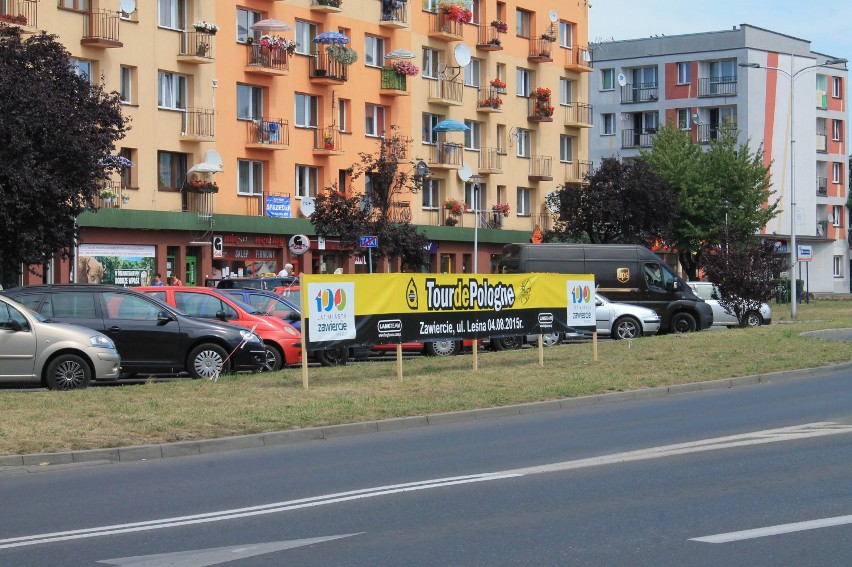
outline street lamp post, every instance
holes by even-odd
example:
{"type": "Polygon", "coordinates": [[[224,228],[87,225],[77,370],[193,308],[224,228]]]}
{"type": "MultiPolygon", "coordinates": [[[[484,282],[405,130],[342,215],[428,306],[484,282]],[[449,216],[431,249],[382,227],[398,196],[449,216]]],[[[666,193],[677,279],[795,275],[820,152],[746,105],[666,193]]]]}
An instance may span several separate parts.
{"type": "MultiPolygon", "coordinates": [[[[795,125],[794,121],[795,99],[794,92],[795,80],[805,72],[816,68],[848,62],[846,58],[828,59],[823,63],[806,66],[794,72],[773,66],[768,66],[757,63],[740,63],[739,67],[773,70],[785,75],[790,81],[790,171],[790,264],[789,269],[791,312],[791,318],[795,319],[797,315],[797,284],[795,270],[797,259],[796,230],[795,208],[796,204],[795,195],[795,162],[796,158],[795,147],[795,125]]],[[[796,56],[791,54],[791,70],[796,56]]]]}
{"type": "Polygon", "coordinates": [[[473,273],[478,275],[478,231],[480,219],[479,204],[479,197],[480,185],[479,183],[480,175],[473,175],[469,178],[474,182],[472,186],[473,198],[473,204],[475,217],[474,232],[473,268],[473,273]]]}

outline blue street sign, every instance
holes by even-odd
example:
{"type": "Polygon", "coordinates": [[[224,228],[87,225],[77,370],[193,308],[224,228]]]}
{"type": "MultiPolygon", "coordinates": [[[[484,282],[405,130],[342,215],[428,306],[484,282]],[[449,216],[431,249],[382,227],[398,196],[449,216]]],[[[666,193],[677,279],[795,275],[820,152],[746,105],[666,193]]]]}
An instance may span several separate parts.
{"type": "Polygon", "coordinates": [[[359,241],[359,248],[369,248],[378,247],[378,236],[360,236],[359,241]]]}

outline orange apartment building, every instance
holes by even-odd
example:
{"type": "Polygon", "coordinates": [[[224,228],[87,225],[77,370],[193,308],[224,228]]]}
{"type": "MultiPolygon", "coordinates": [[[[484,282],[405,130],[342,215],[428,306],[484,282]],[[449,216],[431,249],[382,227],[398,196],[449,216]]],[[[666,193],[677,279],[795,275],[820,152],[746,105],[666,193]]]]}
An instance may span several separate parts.
{"type": "MultiPolygon", "coordinates": [[[[412,221],[430,239],[427,272],[490,272],[504,243],[530,240],[537,229],[547,230],[553,218],[544,206],[545,195],[564,183],[581,183],[588,166],[588,133],[593,113],[587,102],[587,78],[591,69],[587,47],[587,5],[583,2],[477,0],[471,3],[431,0],[413,3],[396,0],[216,0],[46,0],[8,0],[2,5],[9,14],[27,13],[26,33],[54,32],[69,51],[78,70],[120,92],[131,129],[115,150],[135,163],[105,188],[98,212],[81,214],[77,262],[55,262],[45,274],[44,281],[100,281],[82,262],[94,257],[119,283],[144,283],[156,273],[178,273],[186,285],[203,285],[206,278],[276,272],[289,260],[304,272],[368,272],[364,250],[341,250],[336,241],[316,236],[302,204],[334,184],[357,193],[369,191],[368,180],[351,180],[349,170],[362,152],[373,153],[392,124],[412,140],[410,168],[421,162],[429,167],[420,191],[399,197],[392,210],[397,219],[412,221]],[[348,66],[334,59],[315,37],[329,33],[345,34],[358,59],[348,66]],[[310,244],[303,254],[293,254],[288,244],[296,235],[307,235],[310,244]],[[399,76],[392,65],[404,60],[420,68],[416,76],[399,76]],[[432,130],[444,119],[466,124],[468,132],[432,130]],[[455,215],[443,206],[449,198],[469,204],[467,211],[455,215]],[[122,266],[127,279],[118,279],[116,266],[122,266]]],[[[43,279],[25,273],[23,283],[37,283],[43,279]]],[[[374,271],[397,268],[375,264],[374,271]]]]}

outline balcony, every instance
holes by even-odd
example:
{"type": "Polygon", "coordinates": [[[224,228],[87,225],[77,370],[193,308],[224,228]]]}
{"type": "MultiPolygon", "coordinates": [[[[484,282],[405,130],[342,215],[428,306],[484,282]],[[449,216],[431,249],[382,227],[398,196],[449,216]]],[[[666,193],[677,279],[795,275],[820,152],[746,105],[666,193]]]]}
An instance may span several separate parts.
{"type": "Polygon", "coordinates": [[[463,85],[462,81],[455,79],[439,79],[431,81],[428,102],[438,104],[450,106],[459,106],[463,104],[463,85]]]}
{"type": "Polygon", "coordinates": [[[541,36],[530,38],[529,49],[527,60],[535,63],[548,62],[552,62],[552,50],[555,37],[543,33],[541,36]]]}
{"type": "Polygon", "coordinates": [[[119,12],[103,10],[94,10],[89,12],[84,20],[84,30],[81,45],[97,48],[119,48],[124,46],[119,40],[119,23],[120,21],[119,12]]]}
{"type": "Polygon", "coordinates": [[[129,208],[130,196],[128,192],[129,187],[124,187],[120,181],[105,181],[102,188],[94,198],[94,204],[97,209],[118,209],[129,208]]]}
{"type": "Polygon", "coordinates": [[[338,155],[343,154],[342,141],[342,137],[340,132],[336,127],[328,126],[316,130],[314,133],[313,154],[319,156],[338,155]]]}
{"type": "Polygon", "coordinates": [[[816,151],[820,153],[827,153],[827,135],[823,133],[816,133],[816,151]]]}
{"type": "Polygon", "coordinates": [[[816,196],[827,197],[827,191],[828,179],[825,177],[817,177],[816,196]]]}
{"type": "Polygon", "coordinates": [[[503,160],[504,154],[499,148],[487,147],[483,147],[480,151],[478,170],[479,175],[499,174],[503,173],[503,160]]]}
{"type": "Polygon", "coordinates": [[[642,83],[632,84],[628,83],[620,88],[621,100],[622,103],[656,102],[658,99],[658,84],[655,82],[651,83],[642,83]]]}
{"type": "Polygon", "coordinates": [[[593,69],[591,65],[591,54],[587,46],[573,45],[570,48],[565,50],[565,69],[576,72],[591,72],[593,69]]]}
{"type": "Polygon", "coordinates": [[[17,26],[24,35],[34,34],[38,32],[37,24],[38,0],[6,0],[0,3],[0,23],[17,26]]]}
{"type": "Polygon", "coordinates": [[[528,181],[553,181],[552,170],[552,156],[533,155],[530,159],[528,175],[528,181]]]}
{"type": "Polygon", "coordinates": [[[722,136],[726,128],[730,130],[732,134],[736,134],[737,130],[737,126],[736,123],[723,125],[710,123],[712,124],[698,124],[697,134],[698,142],[702,144],[706,144],[712,141],[721,139],[722,136]]]}
{"type": "Polygon", "coordinates": [[[182,196],[182,211],[198,214],[199,219],[211,219],[214,213],[214,197],[216,193],[212,192],[191,192],[183,189],[182,196]]]}
{"type": "Polygon", "coordinates": [[[584,184],[588,183],[586,177],[592,172],[592,161],[580,160],[574,160],[570,162],[565,162],[562,164],[564,167],[564,182],[568,184],[584,184]]]}
{"type": "Polygon", "coordinates": [[[737,76],[724,76],[722,77],[699,78],[698,83],[698,97],[737,96],[737,76]]]}
{"type": "Polygon", "coordinates": [[[215,141],[215,111],[211,109],[193,109],[187,108],[183,114],[182,125],[180,136],[181,141],[194,142],[215,141]]]}
{"type": "Polygon", "coordinates": [[[265,150],[284,150],[289,148],[289,124],[287,120],[283,119],[261,119],[246,121],[246,148],[265,150]]]}
{"type": "Polygon", "coordinates": [[[625,149],[643,147],[651,147],[653,144],[653,139],[656,134],[656,129],[651,128],[647,129],[628,129],[622,130],[622,143],[621,147],[625,149]]]}
{"type": "Polygon", "coordinates": [[[436,144],[430,147],[429,159],[428,166],[433,169],[460,169],[462,163],[463,145],[459,143],[448,142],[439,140],[436,144]]]}
{"type": "Polygon", "coordinates": [[[197,31],[189,32],[182,32],[180,49],[178,55],[178,61],[193,64],[206,64],[215,62],[214,51],[214,35],[197,31]]]}
{"type": "Polygon", "coordinates": [[[289,65],[290,53],[285,49],[280,49],[272,47],[267,47],[257,44],[249,44],[247,47],[247,59],[245,72],[255,74],[278,76],[284,76],[289,74],[289,65]]]}
{"type": "Polygon", "coordinates": [[[567,127],[590,128],[593,126],[593,106],[586,103],[576,101],[572,101],[568,105],[564,107],[564,123],[567,127]]]}
{"type": "Polygon", "coordinates": [[[543,233],[551,229],[551,225],[555,214],[548,212],[541,214],[533,214],[528,217],[530,221],[529,229],[534,231],[537,226],[543,233]]]}
{"type": "Polygon", "coordinates": [[[552,105],[550,91],[546,89],[539,87],[532,92],[528,100],[528,106],[527,119],[531,122],[552,122],[555,109],[552,105]]]}
{"type": "Polygon", "coordinates": [[[323,50],[313,53],[311,62],[309,76],[311,83],[315,84],[330,85],[343,85],[348,79],[348,65],[344,65],[330,57],[328,53],[323,50]]]}
{"type": "Polygon", "coordinates": [[[410,205],[410,201],[391,200],[388,212],[387,220],[391,222],[404,223],[410,223],[412,218],[412,214],[410,205]]]}
{"type": "Polygon", "coordinates": [[[379,94],[390,96],[410,96],[407,87],[407,77],[396,73],[393,67],[386,66],[381,68],[381,80],[379,94]]]}
{"type": "Polygon", "coordinates": [[[816,222],[816,226],[815,235],[818,237],[827,237],[828,220],[821,220],[816,222]]]}
{"type": "Polygon", "coordinates": [[[311,11],[326,13],[336,13],[342,11],[342,0],[312,0],[310,7],[311,11]]]}
{"type": "Polygon", "coordinates": [[[430,16],[430,20],[428,36],[437,39],[449,42],[462,41],[463,35],[464,23],[454,19],[439,9],[437,12],[433,12],[430,16]]]}
{"type": "Polygon", "coordinates": [[[486,89],[480,88],[478,90],[477,111],[487,113],[502,112],[503,100],[501,96],[505,91],[504,89],[499,89],[494,87],[490,87],[486,89]]]}
{"type": "Polygon", "coordinates": [[[501,35],[505,32],[492,25],[480,25],[479,28],[476,48],[483,51],[497,51],[503,49],[501,35]]]}
{"type": "Polygon", "coordinates": [[[395,29],[408,28],[409,26],[407,15],[407,2],[404,0],[381,0],[381,11],[379,25],[383,27],[395,29]]]}

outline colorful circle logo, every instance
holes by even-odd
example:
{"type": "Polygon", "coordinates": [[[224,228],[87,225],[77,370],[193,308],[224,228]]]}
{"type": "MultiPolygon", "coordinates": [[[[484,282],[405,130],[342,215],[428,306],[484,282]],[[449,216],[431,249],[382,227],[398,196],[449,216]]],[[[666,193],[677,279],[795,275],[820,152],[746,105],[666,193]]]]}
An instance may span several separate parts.
{"type": "Polygon", "coordinates": [[[571,302],[575,304],[587,303],[591,302],[592,290],[590,286],[585,286],[575,285],[571,291],[571,302]]]}
{"type": "Polygon", "coordinates": [[[345,309],[346,303],[346,293],[341,289],[332,290],[330,287],[322,290],[315,296],[316,306],[316,310],[319,312],[323,311],[328,312],[333,310],[342,311],[345,309]]]}

